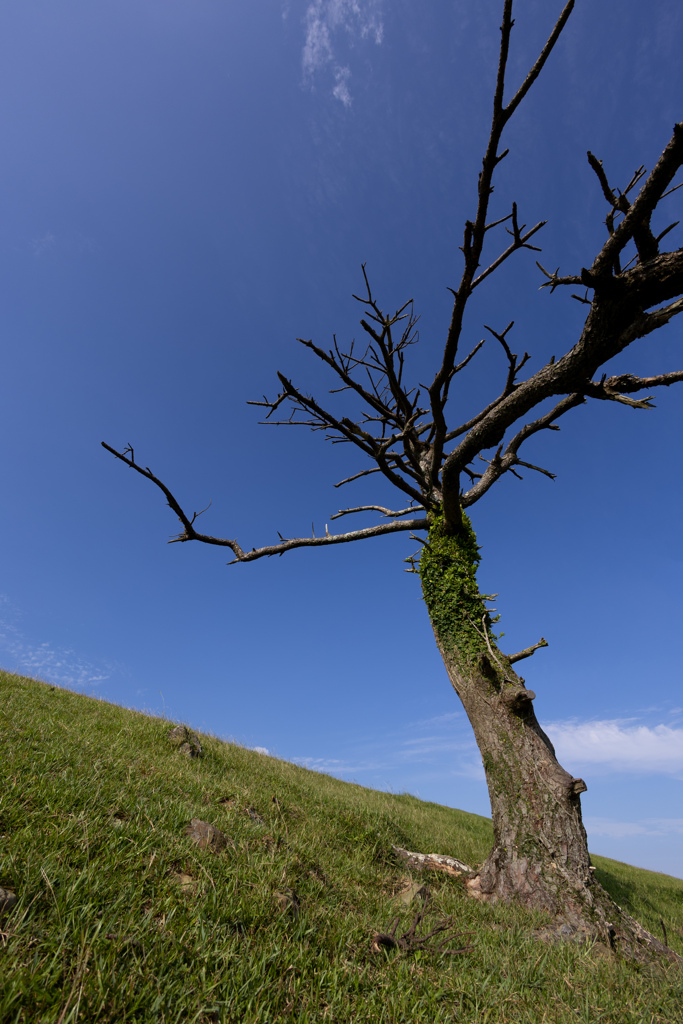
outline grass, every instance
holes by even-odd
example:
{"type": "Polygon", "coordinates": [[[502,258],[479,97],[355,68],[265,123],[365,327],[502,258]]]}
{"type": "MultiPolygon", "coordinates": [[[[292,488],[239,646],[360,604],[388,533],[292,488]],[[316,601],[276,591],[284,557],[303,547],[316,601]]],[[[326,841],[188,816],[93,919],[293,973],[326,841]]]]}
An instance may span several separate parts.
{"type": "MultiPolygon", "coordinates": [[[[451,947],[472,946],[466,953],[370,951],[372,937],[400,913],[399,934],[408,928],[420,903],[404,906],[396,897],[411,876],[392,854],[392,843],[416,851],[449,853],[473,865],[482,861],[492,840],[489,820],[415,799],[368,790],[206,736],[203,756],[190,760],[168,742],[169,722],[21,677],[0,672],[0,885],[15,892],[19,901],[0,920],[0,1024],[150,1021],[162,1024],[311,1022],[392,1024],[447,1021],[512,1024],[681,1024],[683,1020],[683,973],[678,966],[635,966],[613,956],[605,947],[540,943],[532,933],[544,920],[515,906],[483,906],[465,895],[461,878],[430,872],[426,930],[450,915],[455,921],[451,947]],[[199,849],[184,832],[193,817],[210,822],[231,840],[223,852],[199,849]]],[[[598,878],[624,908],[661,936],[659,916],[666,922],[670,945],[683,954],[683,881],[595,857],[598,878]]]]}

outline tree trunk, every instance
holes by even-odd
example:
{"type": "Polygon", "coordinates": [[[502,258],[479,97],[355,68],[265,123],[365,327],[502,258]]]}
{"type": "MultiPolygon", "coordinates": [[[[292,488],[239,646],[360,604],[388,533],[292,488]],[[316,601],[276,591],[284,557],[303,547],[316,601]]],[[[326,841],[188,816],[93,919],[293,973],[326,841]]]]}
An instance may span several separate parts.
{"type": "Polygon", "coordinates": [[[475,580],[480,554],[469,520],[464,514],[462,529],[455,535],[446,533],[443,517],[434,515],[420,565],[423,593],[449,678],[467,713],[481,753],[490,796],[495,845],[476,877],[468,882],[472,894],[484,899],[517,898],[530,908],[552,914],[558,935],[598,938],[636,954],[645,946],[656,952],[670,952],[617,906],[594,878],[581,814],[580,795],[587,788],[583,780],[573,778],[557,761],[552,744],[537,721],[532,704],[535,695],[513,669],[508,658],[498,649],[490,618],[475,580]]]}

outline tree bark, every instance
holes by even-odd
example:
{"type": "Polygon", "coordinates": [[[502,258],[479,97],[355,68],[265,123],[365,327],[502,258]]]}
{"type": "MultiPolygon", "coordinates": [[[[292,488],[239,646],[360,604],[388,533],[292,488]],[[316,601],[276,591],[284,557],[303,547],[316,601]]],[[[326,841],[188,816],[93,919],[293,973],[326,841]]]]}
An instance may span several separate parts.
{"type": "Polygon", "coordinates": [[[443,516],[432,516],[428,541],[422,553],[420,570],[423,592],[435,635],[450,680],[465,709],[481,754],[490,796],[494,834],[494,847],[474,878],[467,882],[472,895],[485,899],[518,899],[527,907],[551,914],[558,937],[596,938],[639,958],[645,953],[671,953],[616,905],[594,877],[581,814],[580,794],[588,788],[582,780],[573,777],[558,763],[553,746],[536,719],[533,707],[534,694],[512,668],[509,658],[498,649],[491,619],[475,577],[480,553],[468,518],[462,514],[462,527],[455,535],[447,531],[443,516]]]}
{"type": "Polygon", "coordinates": [[[494,647],[493,656],[482,652],[473,666],[464,665],[456,653],[445,648],[440,638],[436,636],[449,677],[467,713],[481,753],[490,796],[494,833],[494,846],[479,874],[479,892],[504,898],[514,894],[530,907],[558,914],[574,891],[580,892],[591,883],[590,859],[581,815],[580,794],[587,788],[583,780],[573,778],[557,761],[552,745],[539,725],[532,706],[534,695],[494,647]]]}

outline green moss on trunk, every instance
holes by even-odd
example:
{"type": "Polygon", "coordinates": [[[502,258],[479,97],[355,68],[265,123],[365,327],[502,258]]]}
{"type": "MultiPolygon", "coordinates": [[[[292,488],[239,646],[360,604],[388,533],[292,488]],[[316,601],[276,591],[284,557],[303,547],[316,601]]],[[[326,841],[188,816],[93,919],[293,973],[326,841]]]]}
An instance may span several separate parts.
{"type": "Polygon", "coordinates": [[[491,621],[477,584],[476,572],[480,556],[475,534],[468,517],[463,513],[461,530],[456,534],[446,533],[443,514],[431,513],[428,542],[421,554],[420,573],[423,594],[433,627],[444,649],[457,653],[470,664],[480,653],[488,650],[484,629],[488,632],[491,640],[495,643],[496,636],[490,632],[491,621]]]}

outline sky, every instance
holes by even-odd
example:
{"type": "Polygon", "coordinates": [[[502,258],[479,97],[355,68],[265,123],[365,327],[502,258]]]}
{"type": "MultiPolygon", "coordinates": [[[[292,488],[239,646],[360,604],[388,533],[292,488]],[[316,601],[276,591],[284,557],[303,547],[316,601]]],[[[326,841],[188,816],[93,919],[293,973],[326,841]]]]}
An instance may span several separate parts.
{"type": "MultiPolygon", "coordinates": [[[[0,511],[0,666],[120,704],[156,713],[343,779],[488,815],[488,795],[473,735],[438,656],[416,577],[403,571],[417,544],[404,534],[227,567],[226,551],[198,544],[166,545],[178,525],[159,492],[99,446],[133,444],[137,460],[161,477],[191,512],[206,507],[202,529],[252,547],[341,525],[329,516],[352,504],[406,505],[372,476],[335,491],[334,483],[366,467],[354,453],[305,430],[259,426],[259,410],[246,402],[276,395],[278,369],[321,400],[334,384],[298,337],[326,346],[357,337],[362,262],[383,308],[413,300],[422,320],[409,371],[419,383],[436,371],[459,275],[463,221],[473,215],[477,175],[488,130],[502,3],[461,0],[101,0],[6,0],[0,12],[0,258],[4,427],[0,441],[4,498],[0,511]]],[[[680,655],[683,386],[657,389],[654,412],[597,402],[572,411],[557,432],[530,441],[526,457],[558,475],[503,479],[471,511],[482,552],[480,587],[495,594],[509,653],[545,637],[551,645],[523,664],[537,712],[567,770],[588,782],[582,804],[592,852],[683,878],[683,699],[680,655]]],[[[613,0],[581,0],[541,79],[509,127],[492,205],[500,217],[517,201],[522,222],[549,221],[537,239],[544,252],[517,254],[472,301],[462,338],[465,348],[514,319],[513,349],[529,352],[532,373],[579,337],[585,308],[559,289],[551,296],[533,259],[570,274],[591,263],[605,236],[605,203],[585,155],[590,148],[622,189],[640,164],[651,168],[683,114],[683,7],[663,1],[613,0]]],[[[511,86],[521,81],[562,7],[556,0],[517,0],[509,68],[511,86]]],[[[648,375],[680,369],[683,320],[675,320],[606,366],[607,371],[648,375]]],[[[505,371],[501,353],[488,341],[453,396],[452,422],[460,422],[499,392],[505,371]]],[[[666,199],[660,226],[681,217],[682,190],[666,199]]],[[[671,249],[683,244],[680,227],[669,235],[671,249]]],[[[488,251],[506,244],[502,227],[488,251]]]]}

